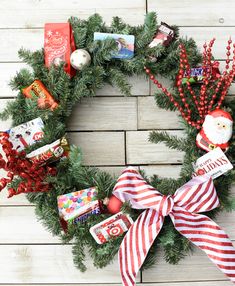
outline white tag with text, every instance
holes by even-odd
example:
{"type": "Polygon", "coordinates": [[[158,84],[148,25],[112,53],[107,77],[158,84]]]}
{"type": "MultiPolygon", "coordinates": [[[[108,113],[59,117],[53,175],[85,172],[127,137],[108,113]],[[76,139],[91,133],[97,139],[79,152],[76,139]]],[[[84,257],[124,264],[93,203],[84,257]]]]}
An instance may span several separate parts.
{"type": "Polygon", "coordinates": [[[233,166],[224,153],[221,149],[221,148],[218,147],[199,158],[197,160],[193,165],[194,165],[194,170],[193,177],[195,177],[201,175],[207,174],[209,175],[214,179],[220,176],[230,170],[233,169],[233,166]]]}

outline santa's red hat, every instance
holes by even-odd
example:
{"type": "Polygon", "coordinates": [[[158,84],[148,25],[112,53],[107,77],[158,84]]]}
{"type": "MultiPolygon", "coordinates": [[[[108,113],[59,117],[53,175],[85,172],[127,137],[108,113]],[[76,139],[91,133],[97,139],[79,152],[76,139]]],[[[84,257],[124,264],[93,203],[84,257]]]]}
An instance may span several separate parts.
{"type": "Polygon", "coordinates": [[[231,117],[230,113],[227,112],[221,109],[216,109],[212,111],[207,114],[210,115],[215,118],[219,117],[223,117],[231,121],[233,121],[232,117],[231,117]]]}

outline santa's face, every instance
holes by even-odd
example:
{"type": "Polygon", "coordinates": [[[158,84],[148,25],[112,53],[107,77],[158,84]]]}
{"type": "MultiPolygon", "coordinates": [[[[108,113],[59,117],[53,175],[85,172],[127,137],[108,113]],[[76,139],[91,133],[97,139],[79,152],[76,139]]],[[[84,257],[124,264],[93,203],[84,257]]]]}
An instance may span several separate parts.
{"type": "Polygon", "coordinates": [[[223,144],[227,143],[230,139],[232,135],[232,122],[230,119],[220,116],[222,117],[214,117],[211,115],[207,115],[203,124],[203,129],[208,139],[214,144],[223,144]]]}

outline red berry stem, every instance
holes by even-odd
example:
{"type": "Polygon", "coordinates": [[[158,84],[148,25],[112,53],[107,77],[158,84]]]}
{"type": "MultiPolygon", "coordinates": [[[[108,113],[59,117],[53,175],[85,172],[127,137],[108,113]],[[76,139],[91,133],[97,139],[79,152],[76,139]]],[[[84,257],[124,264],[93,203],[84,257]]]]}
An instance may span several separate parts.
{"type": "Polygon", "coordinates": [[[212,39],[207,46],[206,42],[203,47],[204,48],[203,55],[203,77],[201,86],[198,96],[191,86],[190,80],[191,76],[191,68],[189,64],[186,50],[183,44],[179,44],[180,52],[180,56],[179,71],[177,76],[176,85],[179,92],[179,99],[176,100],[172,94],[159,82],[147,67],[145,67],[145,71],[156,86],[163,91],[163,92],[180,112],[182,116],[188,123],[190,125],[199,129],[203,123],[206,115],[213,109],[215,104],[217,109],[221,107],[226,95],[235,75],[235,44],[233,44],[233,60],[232,69],[229,71],[231,59],[230,60],[231,51],[230,53],[232,41],[229,38],[227,48],[226,70],[219,76],[217,72],[216,78],[212,78],[213,65],[217,63],[212,61],[212,50],[215,40],[216,39],[212,39]],[[196,109],[199,117],[196,121],[192,119],[192,105],[196,109]],[[191,99],[185,92],[186,88],[191,95],[191,99]],[[186,79],[186,86],[182,82],[185,77],[186,79]],[[210,94],[212,95],[209,101],[210,94]]]}
{"type": "Polygon", "coordinates": [[[7,178],[0,178],[0,191],[4,189],[7,185],[12,182],[15,176],[20,177],[22,180],[17,187],[17,189],[11,188],[8,189],[8,198],[13,196],[21,193],[36,192],[45,192],[51,190],[51,185],[45,181],[46,177],[49,175],[56,176],[56,169],[48,166],[38,166],[30,162],[25,156],[26,155],[24,151],[18,152],[13,149],[13,145],[9,140],[9,134],[2,132],[0,135],[0,144],[5,155],[6,159],[5,160],[1,154],[0,157],[0,169],[4,169],[7,173],[7,178]]]}

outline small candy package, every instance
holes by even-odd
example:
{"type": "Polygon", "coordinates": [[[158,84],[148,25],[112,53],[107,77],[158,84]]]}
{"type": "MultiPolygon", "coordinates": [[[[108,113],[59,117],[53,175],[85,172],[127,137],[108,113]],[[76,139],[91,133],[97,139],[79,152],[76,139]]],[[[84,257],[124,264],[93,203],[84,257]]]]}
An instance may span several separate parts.
{"type": "Polygon", "coordinates": [[[46,67],[50,67],[52,63],[53,64],[58,65],[62,62],[65,62],[65,66],[64,69],[71,77],[75,75],[76,71],[72,67],[70,63],[70,57],[71,53],[75,50],[75,43],[71,25],[68,23],[46,23],[44,31],[44,51],[45,63],[46,67]]]}
{"type": "Polygon", "coordinates": [[[219,79],[221,75],[219,69],[219,62],[215,61],[212,65],[213,66],[199,67],[192,68],[188,71],[186,70],[184,74],[184,76],[182,80],[182,84],[186,84],[187,82],[192,83],[202,83],[206,73],[209,73],[210,75],[210,80],[217,80],[219,79]],[[188,76],[189,73],[189,78],[188,76]]]}
{"type": "Polygon", "coordinates": [[[62,227],[66,231],[68,224],[75,224],[79,222],[84,222],[89,216],[93,215],[97,215],[101,213],[101,202],[97,198],[98,191],[96,187],[93,187],[58,196],[57,198],[59,214],[62,227]]]}
{"type": "Polygon", "coordinates": [[[121,235],[129,229],[133,223],[133,221],[130,216],[121,212],[118,213],[99,223],[95,225],[90,228],[90,232],[91,234],[98,244],[102,244],[105,243],[112,238],[114,238],[121,235]]]}
{"type": "Polygon", "coordinates": [[[157,32],[154,38],[150,44],[149,45],[150,48],[156,47],[159,43],[160,44],[164,46],[168,46],[173,39],[175,34],[174,29],[165,23],[163,22],[161,22],[161,25],[157,31],[157,32]]]}
{"type": "Polygon", "coordinates": [[[13,149],[17,150],[19,152],[23,150],[28,146],[30,146],[41,140],[43,136],[43,132],[42,129],[44,128],[44,124],[41,118],[37,118],[32,120],[12,128],[6,132],[9,134],[9,140],[13,145],[13,149]]]}
{"type": "Polygon", "coordinates": [[[44,146],[40,148],[33,151],[26,156],[30,161],[38,165],[42,166],[42,165],[51,163],[56,161],[64,157],[67,157],[69,153],[70,149],[69,144],[66,138],[64,137],[60,139],[59,139],[52,143],[44,146]]]}
{"type": "Polygon", "coordinates": [[[58,107],[58,103],[57,103],[49,92],[44,85],[40,80],[35,80],[31,85],[23,89],[22,88],[22,93],[28,98],[32,98],[37,97],[38,99],[37,98],[38,107],[43,109],[48,108],[50,108],[52,111],[58,107]]]}
{"type": "Polygon", "coordinates": [[[186,84],[187,82],[194,83],[202,83],[203,79],[204,77],[205,79],[205,74],[209,72],[210,74],[211,72],[211,68],[209,67],[204,68],[202,67],[197,67],[195,68],[191,68],[189,72],[187,71],[185,71],[184,76],[182,80],[182,84],[186,84]],[[190,73],[190,78],[188,78],[188,73],[190,73]]]}

